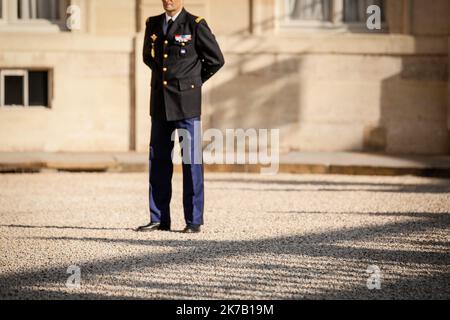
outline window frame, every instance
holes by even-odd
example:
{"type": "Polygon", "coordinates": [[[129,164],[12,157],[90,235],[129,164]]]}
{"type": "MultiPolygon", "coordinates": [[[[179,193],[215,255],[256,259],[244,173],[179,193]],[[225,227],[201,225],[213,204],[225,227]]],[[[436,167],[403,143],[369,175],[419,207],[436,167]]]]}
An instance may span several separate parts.
{"type": "Polygon", "coordinates": [[[69,31],[66,25],[66,21],[67,7],[71,4],[71,0],[60,0],[59,11],[60,18],[56,20],[40,19],[18,19],[17,2],[18,0],[1,0],[4,6],[3,11],[3,17],[0,21],[0,31],[11,31],[13,32],[17,31],[32,32],[36,31],[41,32],[60,32],[69,31]]]}
{"type": "Polygon", "coordinates": [[[23,108],[29,106],[28,91],[29,93],[28,78],[28,70],[18,69],[5,69],[0,71],[0,84],[1,88],[0,101],[0,106],[6,108],[17,108],[15,107],[23,108]],[[8,76],[23,76],[23,94],[22,92],[24,104],[22,105],[5,105],[5,96],[6,92],[5,87],[5,78],[8,76]]]}
{"type": "Polygon", "coordinates": [[[307,20],[293,20],[289,18],[286,12],[287,2],[288,0],[278,0],[276,6],[277,28],[279,31],[312,32],[347,32],[370,33],[386,33],[388,30],[388,26],[386,21],[382,22],[381,30],[368,30],[365,22],[344,22],[344,0],[332,0],[331,7],[331,12],[329,21],[307,20]]]}
{"type": "Polygon", "coordinates": [[[0,69],[0,110],[23,109],[52,109],[52,98],[53,94],[52,85],[52,70],[45,68],[29,68],[25,69],[0,69]],[[29,106],[29,71],[39,71],[47,73],[47,106],[43,105],[37,105],[29,106]],[[5,82],[5,76],[24,76],[24,86],[23,91],[24,105],[5,105],[5,92],[4,88],[5,82]]]}

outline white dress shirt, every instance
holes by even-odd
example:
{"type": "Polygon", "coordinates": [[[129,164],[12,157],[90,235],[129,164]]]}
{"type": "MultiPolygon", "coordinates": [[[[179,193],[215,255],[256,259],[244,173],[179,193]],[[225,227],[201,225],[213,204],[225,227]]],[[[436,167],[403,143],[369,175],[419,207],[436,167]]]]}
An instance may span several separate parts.
{"type": "Polygon", "coordinates": [[[170,16],[166,13],[165,14],[165,19],[163,28],[164,34],[167,34],[168,23],[171,18],[174,23],[175,21],[180,14],[182,10],[179,11],[179,12],[172,17],[170,16]]]}

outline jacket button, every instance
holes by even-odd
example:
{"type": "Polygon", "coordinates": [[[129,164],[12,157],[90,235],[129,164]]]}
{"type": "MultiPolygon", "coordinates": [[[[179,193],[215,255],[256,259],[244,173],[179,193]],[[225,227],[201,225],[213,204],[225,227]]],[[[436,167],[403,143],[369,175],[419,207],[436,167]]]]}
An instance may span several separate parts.
{"type": "Polygon", "coordinates": [[[195,87],[195,85],[191,85],[191,88],[194,89],[195,87]]]}
{"type": "Polygon", "coordinates": [[[167,59],[168,58],[168,54],[164,54],[164,58],[167,59]]]}
{"type": "Polygon", "coordinates": [[[164,43],[165,44],[167,45],[168,44],[168,40],[165,40],[164,43]]]}
{"type": "Polygon", "coordinates": [[[168,69],[165,67],[163,68],[163,72],[167,72],[168,69]]]}
{"type": "Polygon", "coordinates": [[[168,82],[166,81],[163,82],[164,86],[167,86],[168,82]]]}

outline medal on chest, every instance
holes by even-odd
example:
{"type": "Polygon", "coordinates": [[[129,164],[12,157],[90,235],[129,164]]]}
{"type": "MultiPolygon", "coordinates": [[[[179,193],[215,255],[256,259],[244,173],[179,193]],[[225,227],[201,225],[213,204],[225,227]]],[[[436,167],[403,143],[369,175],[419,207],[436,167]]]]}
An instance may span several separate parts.
{"type": "Polygon", "coordinates": [[[185,47],[188,42],[192,40],[192,35],[188,34],[184,34],[182,35],[175,35],[175,37],[174,38],[177,43],[181,44],[182,48],[180,50],[180,55],[184,55],[188,52],[187,51],[185,47]]]}
{"type": "Polygon", "coordinates": [[[158,37],[157,38],[156,34],[154,34],[151,36],[152,44],[151,42],[152,47],[151,50],[151,54],[152,58],[155,58],[155,43],[158,37]]]}
{"type": "Polygon", "coordinates": [[[184,43],[188,42],[192,40],[192,35],[188,34],[184,35],[175,35],[175,41],[179,43],[184,43]]]}

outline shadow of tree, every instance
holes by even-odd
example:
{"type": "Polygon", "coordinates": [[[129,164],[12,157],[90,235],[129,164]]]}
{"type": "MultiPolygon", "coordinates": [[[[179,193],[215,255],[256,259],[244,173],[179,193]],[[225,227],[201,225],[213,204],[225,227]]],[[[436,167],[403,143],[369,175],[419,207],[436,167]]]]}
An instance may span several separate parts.
{"type": "MultiPolygon", "coordinates": [[[[431,250],[416,250],[365,247],[357,244],[368,239],[388,242],[391,236],[404,235],[405,239],[410,235],[425,232],[448,233],[450,215],[421,212],[408,214],[421,219],[301,235],[294,235],[264,239],[235,241],[231,240],[211,241],[188,238],[180,240],[148,240],[83,237],[35,237],[31,239],[66,242],[79,240],[88,246],[92,243],[121,244],[138,246],[171,248],[169,253],[146,253],[134,256],[124,256],[76,264],[82,269],[84,284],[99,278],[106,282],[101,284],[118,291],[93,292],[92,288],[81,294],[65,293],[60,290],[64,285],[67,278],[64,267],[52,267],[0,275],[1,290],[0,295],[4,299],[13,296],[25,299],[32,298],[46,298],[65,299],[70,298],[101,299],[154,296],[168,298],[218,298],[256,296],[263,298],[282,299],[306,298],[310,299],[401,298],[419,299],[428,298],[449,299],[450,260],[447,252],[431,250]],[[398,274],[386,281],[382,291],[369,291],[365,286],[367,266],[374,264],[388,270],[400,266],[398,274]],[[203,277],[210,280],[199,284],[191,284],[191,277],[203,277]],[[413,274],[402,271],[404,266],[416,266],[413,274]],[[161,268],[168,268],[172,274],[157,274],[161,268]],[[286,263],[286,257],[295,257],[294,263],[286,263]],[[189,265],[188,274],[180,274],[182,269],[189,265]]],[[[448,238],[433,241],[448,247],[448,238]]],[[[396,237],[397,241],[402,241],[403,237],[396,237]]]]}
{"type": "Polygon", "coordinates": [[[232,67],[236,69],[236,76],[211,90],[211,99],[216,102],[209,116],[209,127],[221,129],[244,128],[278,128],[285,125],[298,123],[300,119],[300,108],[298,104],[300,100],[300,79],[298,75],[301,65],[301,58],[292,58],[282,59],[276,55],[262,54],[256,59],[263,59],[265,66],[252,70],[245,70],[255,57],[251,55],[239,55],[234,59],[238,59],[237,65],[232,67]]]}

